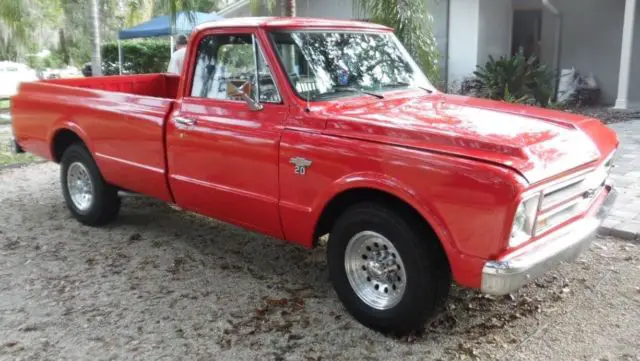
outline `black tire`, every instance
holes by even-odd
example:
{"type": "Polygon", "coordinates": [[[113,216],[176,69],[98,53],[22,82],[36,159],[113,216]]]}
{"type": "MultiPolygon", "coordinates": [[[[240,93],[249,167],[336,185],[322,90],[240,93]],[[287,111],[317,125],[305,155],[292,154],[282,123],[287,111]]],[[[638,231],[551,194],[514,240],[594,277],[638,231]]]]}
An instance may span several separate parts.
{"type": "Polygon", "coordinates": [[[61,158],[60,176],[62,192],[67,206],[74,218],[83,224],[90,226],[102,226],[108,224],[116,218],[120,209],[121,201],[116,189],[104,180],[93,158],[87,148],[81,143],[74,143],[65,150],[61,158]],[[70,195],[67,182],[68,170],[70,166],[75,163],[79,163],[85,167],[88,172],[93,191],[93,197],[87,209],[82,210],[75,205],[70,195]]]}
{"type": "Polygon", "coordinates": [[[377,203],[362,203],[349,208],[339,217],[330,234],[327,249],[327,259],[330,278],[339,298],[347,310],[357,321],[370,328],[380,332],[399,336],[422,329],[427,321],[443,306],[448,295],[451,283],[451,273],[444,252],[432,233],[425,228],[424,223],[417,219],[407,212],[398,212],[377,203]],[[395,306],[383,310],[372,307],[361,299],[351,285],[347,276],[345,261],[345,253],[350,240],[355,235],[364,231],[372,231],[384,236],[395,248],[404,265],[406,276],[406,283],[403,296],[395,306]]]}

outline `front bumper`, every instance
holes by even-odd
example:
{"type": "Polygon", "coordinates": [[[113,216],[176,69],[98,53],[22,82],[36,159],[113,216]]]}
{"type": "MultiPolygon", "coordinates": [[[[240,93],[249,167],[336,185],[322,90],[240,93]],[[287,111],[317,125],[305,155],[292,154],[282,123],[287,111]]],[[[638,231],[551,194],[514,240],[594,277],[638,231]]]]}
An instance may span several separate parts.
{"type": "Polygon", "coordinates": [[[599,203],[597,211],[592,209],[588,216],[578,220],[565,227],[553,232],[549,235],[530,244],[498,260],[485,262],[482,273],[481,291],[486,294],[497,295],[504,295],[509,294],[542,275],[560,263],[576,259],[581,252],[588,248],[594,236],[615,200],[617,193],[613,187],[607,184],[605,198],[599,203]]]}

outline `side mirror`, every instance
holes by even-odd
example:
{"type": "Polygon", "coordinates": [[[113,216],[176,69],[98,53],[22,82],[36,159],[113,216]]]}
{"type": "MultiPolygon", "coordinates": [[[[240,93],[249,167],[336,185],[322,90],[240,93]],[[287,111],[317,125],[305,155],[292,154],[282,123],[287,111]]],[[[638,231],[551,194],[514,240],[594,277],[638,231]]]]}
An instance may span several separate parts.
{"type": "Polygon", "coordinates": [[[245,82],[238,87],[231,81],[227,83],[227,95],[231,97],[238,97],[243,99],[247,103],[249,110],[254,111],[259,111],[263,109],[263,105],[257,101],[252,99],[249,94],[251,94],[252,90],[252,86],[249,82],[245,82]]]}

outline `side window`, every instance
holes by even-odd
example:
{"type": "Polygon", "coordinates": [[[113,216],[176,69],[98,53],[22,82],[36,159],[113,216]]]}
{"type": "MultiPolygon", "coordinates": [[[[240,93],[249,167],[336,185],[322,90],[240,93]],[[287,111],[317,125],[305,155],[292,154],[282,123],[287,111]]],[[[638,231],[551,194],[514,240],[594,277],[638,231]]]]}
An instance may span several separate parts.
{"type": "Polygon", "coordinates": [[[308,63],[297,45],[291,41],[287,42],[283,41],[283,42],[276,43],[276,49],[289,78],[293,82],[292,86],[296,89],[299,94],[303,96],[311,96],[316,90],[316,77],[312,73],[308,63]]]}
{"type": "Polygon", "coordinates": [[[265,60],[262,50],[258,47],[257,65],[255,59],[253,36],[248,34],[240,35],[214,35],[203,38],[199,44],[196,59],[197,63],[195,69],[191,92],[191,97],[196,97],[227,100],[238,100],[242,99],[232,94],[234,88],[243,89],[254,101],[259,92],[259,102],[281,103],[281,99],[273,79],[272,73],[265,60]],[[258,76],[256,80],[256,68],[258,76]]]}

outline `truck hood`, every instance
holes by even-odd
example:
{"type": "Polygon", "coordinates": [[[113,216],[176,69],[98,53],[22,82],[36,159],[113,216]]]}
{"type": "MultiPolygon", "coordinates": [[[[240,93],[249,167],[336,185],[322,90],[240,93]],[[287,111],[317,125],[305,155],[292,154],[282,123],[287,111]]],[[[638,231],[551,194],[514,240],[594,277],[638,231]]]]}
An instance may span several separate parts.
{"type": "Polygon", "coordinates": [[[440,94],[409,96],[399,96],[363,104],[362,99],[335,104],[324,109],[327,121],[325,131],[329,134],[415,148],[461,156],[499,164],[512,168],[524,176],[531,184],[602,158],[614,150],[618,142],[616,134],[596,119],[568,113],[475,98],[440,94]]]}

